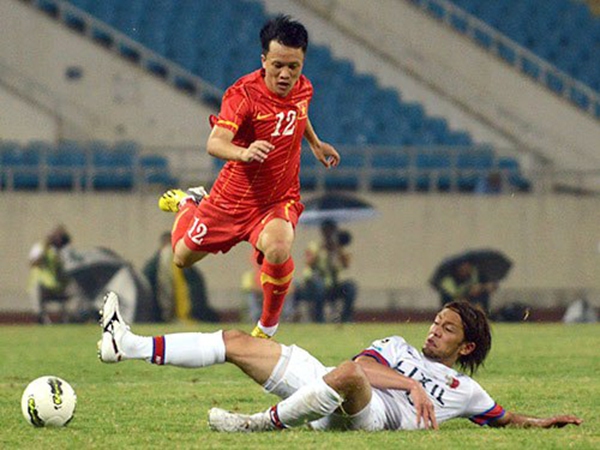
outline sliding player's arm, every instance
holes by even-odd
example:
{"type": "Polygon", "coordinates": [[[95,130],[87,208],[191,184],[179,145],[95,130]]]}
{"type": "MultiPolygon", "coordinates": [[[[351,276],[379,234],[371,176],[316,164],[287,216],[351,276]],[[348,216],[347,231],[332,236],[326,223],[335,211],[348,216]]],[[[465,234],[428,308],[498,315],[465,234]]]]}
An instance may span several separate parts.
{"type": "Polygon", "coordinates": [[[417,427],[423,419],[425,428],[429,428],[438,429],[437,419],[436,421],[434,406],[429,397],[420,383],[413,379],[405,376],[379,362],[371,356],[361,355],[354,359],[359,364],[365,373],[370,383],[373,388],[402,390],[410,394],[410,398],[415,408],[417,416],[417,427]]]}
{"type": "Polygon", "coordinates": [[[572,415],[561,415],[544,418],[540,418],[536,417],[519,414],[514,412],[506,411],[506,413],[501,417],[488,423],[489,426],[494,427],[505,427],[510,426],[524,428],[532,427],[539,428],[561,428],[568,425],[580,425],[583,421],[582,419],[572,415]]]}

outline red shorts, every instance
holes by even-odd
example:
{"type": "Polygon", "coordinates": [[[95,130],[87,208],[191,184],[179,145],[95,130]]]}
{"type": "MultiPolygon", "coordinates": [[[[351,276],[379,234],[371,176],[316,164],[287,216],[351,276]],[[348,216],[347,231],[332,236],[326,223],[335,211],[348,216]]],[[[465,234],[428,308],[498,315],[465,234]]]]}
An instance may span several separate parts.
{"type": "Polygon", "coordinates": [[[242,241],[248,241],[256,248],[258,238],[267,223],[273,219],[278,218],[289,221],[295,229],[300,215],[304,209],[304,205],[298,201],[286,201],[262,208],[257,207],[242,209],[238,208],[234,213],[213,204],[206,198],[197,208],[184,237],[184,242],[190,250],[198,252],[218,253],[219,252],[226,253],[234,246],[242,241]]]}

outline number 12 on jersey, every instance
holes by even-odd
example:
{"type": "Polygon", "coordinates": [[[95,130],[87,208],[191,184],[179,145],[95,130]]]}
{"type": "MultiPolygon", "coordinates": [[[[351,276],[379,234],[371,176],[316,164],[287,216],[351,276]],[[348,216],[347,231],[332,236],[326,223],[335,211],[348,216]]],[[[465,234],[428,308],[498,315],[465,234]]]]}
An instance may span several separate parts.
{"type": "Polygon", "coordinates": [[[295,129],[297,114],[295,110],[291,110],[286,113],[284,112],[280,112],[276,114],[277,122],[275,129],[271,136],[275,137],[280,136],[288,136],[293,134],[295,129]]]}

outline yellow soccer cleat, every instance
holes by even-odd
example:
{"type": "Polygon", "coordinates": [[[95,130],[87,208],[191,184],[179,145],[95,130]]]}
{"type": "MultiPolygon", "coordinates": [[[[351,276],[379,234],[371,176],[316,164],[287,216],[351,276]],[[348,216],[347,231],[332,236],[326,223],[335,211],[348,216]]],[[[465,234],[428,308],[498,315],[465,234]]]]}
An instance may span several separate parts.
{"type": "Polygon", "coordinates": [[[182,203],[187,199],[191,199],[194,203],[199,204],[200,202],[207,193],[204,187],[200,186],[195,188],[190,188],[186,191],[179,189],[169,189],[159,198],[158,205],[161,210],[167,212],[178,212],[182,203]]]}
{"type": "Polygon", "coordinates": [[[270,339],[273,337],[271,336],[270,336],[264,332],[263,332],[261,328],[260,329],[258,325],[252,330],[251,335],[253,337],[264,339],[270,339]]]}
{"type": "Polygon", "coordinates": [[[160,198],[159,197],[158,205],[161,210],[167,212],[179,212],[179,203],[187,196],[185,192],[179,189],[171,189],[164,192],[160,198]]]}

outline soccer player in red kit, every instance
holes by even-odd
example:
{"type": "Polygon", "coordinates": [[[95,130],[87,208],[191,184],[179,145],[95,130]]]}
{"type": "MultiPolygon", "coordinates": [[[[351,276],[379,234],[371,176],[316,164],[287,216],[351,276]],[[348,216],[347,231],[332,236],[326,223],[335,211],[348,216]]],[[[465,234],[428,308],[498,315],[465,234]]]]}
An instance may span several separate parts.
{"type": "Polygon", "coordinates": [[[291,255],[295,227],[303,208],[300,199],[299,171],[302,138],[306,139],[315,157],[327,168],[339,165],[340,156],[333,147],[319,139],[309,120],[308,111],[313,92],[312,84],[302,73],[309,35],[303,25],[287,16],[278,16],[266,23],[260,32],[262,48],[262,68],[241,78],[225,92],[218,117],[211,117],[212,130],[207,143],[207,150],[210,155],[227,161],[208,195],[202,188],[192,188],[186,192],[176,189],[167,191],[158,202],[162,210],[178,212],[171,232],[175,264],[180,267],[188,267],[211,253],[226,252],[241,241],[248,241],[254,246],[258,262],[261,266],[261,283],[263,294],[263,307],[260,319],[252,335],[269,339],[276,332],[285,297],[293,278],[294,264],[291,255]]]}

